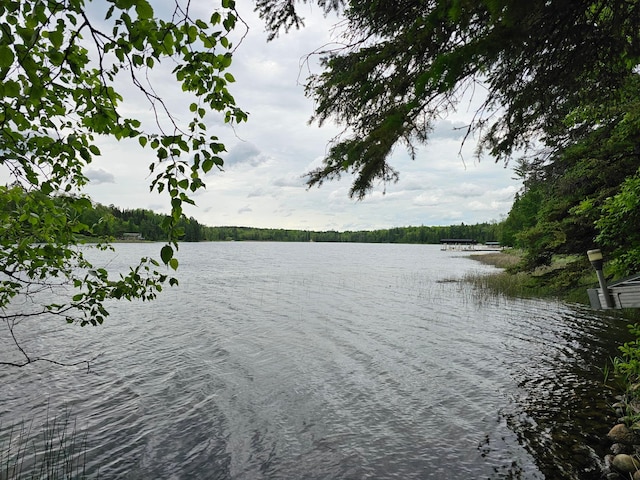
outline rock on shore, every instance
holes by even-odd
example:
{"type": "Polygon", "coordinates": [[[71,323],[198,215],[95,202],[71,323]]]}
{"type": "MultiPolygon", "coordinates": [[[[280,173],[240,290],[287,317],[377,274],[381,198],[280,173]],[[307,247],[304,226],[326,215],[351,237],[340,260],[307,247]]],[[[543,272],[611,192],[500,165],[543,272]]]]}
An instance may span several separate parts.
{"type": "Polygon", "coordinates": [[[612,454],[605,456],[604,478],[608,480],[629,479],[640,480],[640,434],[635,430],[622,423],[614,426],[609,432],[607,436],[612,443],[611,450],[612,454]]]}

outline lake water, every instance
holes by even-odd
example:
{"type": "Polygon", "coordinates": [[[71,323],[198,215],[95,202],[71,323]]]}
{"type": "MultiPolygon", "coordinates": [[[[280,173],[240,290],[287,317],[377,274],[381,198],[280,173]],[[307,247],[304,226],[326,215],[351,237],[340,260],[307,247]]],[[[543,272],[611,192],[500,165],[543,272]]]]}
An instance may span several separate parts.
{"type": "MultiPolygon", "coordinates": [[[[104,479],[382,479],[580,479],[599,478],[598,464],[606,449],[603,439],[614,420],[608,407],[614,394],[604,387],[602,368],[626,336],[625,321],[586,308],[550,301],[510,299],[488,295],[459,280],[468,272],[488,272],[494,269],[467,258],[468,253],[441,251],[439,246],[421,245],[229,242],[180,245],[180,287],[166,289],[155,302],[116,303],[103,327],[76,327],[57,323],[23,324],[18,332],[26,349],[58,359],[86,359],[101,354],[90,367],[64,368],[38,363],[21,369],[3,367],[0,371],[0,421],[6,442],[8,427],[24,420],[38,433],[43,419],[69,412],[79,434],[86,434],[86,469],[104,479]]],[[[114,252],[93,252],[96,264],[119,270],[144,255],[159,255],[159,244],[119,244],[114,252]]],[[[0,331],[4,353],[8,347],[7,331],[0,331]]]]}

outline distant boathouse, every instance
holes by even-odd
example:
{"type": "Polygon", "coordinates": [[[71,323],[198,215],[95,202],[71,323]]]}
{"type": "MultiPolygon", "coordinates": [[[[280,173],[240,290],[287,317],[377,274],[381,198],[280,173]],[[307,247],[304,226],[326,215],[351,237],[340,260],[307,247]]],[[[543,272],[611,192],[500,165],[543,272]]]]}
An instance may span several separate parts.
{"type": "Polygon", "coordinates": [[[494,241],[488,241],[483,244],[479,244],[477,240],[465,238],[445,238],[440,240],[440,244],[442,245],[442,250],[471,250],[475,251],[492,250],[499,250],[502,248],[500,242],[494,241]]]}

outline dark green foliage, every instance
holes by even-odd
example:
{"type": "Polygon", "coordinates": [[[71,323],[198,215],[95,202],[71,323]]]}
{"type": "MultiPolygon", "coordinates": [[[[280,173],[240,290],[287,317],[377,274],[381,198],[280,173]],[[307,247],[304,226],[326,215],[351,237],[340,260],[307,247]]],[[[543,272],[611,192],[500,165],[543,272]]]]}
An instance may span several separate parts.
{"type": "Polygon", "coordinates": [[[540,188],[534,188],[523,193],[522,195],[516,194],[513,204],[508,216],[503,223],[501,240],[503,244],[511,246],[520,247],[524,246],[519,238],[519,233],[534,226],[537,220],[537,216],[544,197],[540,188]]]}
{"type": "Polygon", "coordinates": [[[515,201],[504,227],[515,245],[525,249],[524,268],[531,269],[548,264],[554,254],[585,254],[588,249],[602,247],[610,260],[614,260],[619,276],[638,272],[637,250],[640,246],[640,218],[637,214],[637,194],[634,177],[640,165],[640,123],[637,111],[640,88],[636,77],[626,85],[618,102],[605,112],[600,109],[584,110],[567,119],[568,124],[588,115],[598,119],[600,126],[587,135],[567,146],[552,151],[548,158],[529,161],[520,172],[524,180],[525,190],[515,201]]]}
{"type": "MultiPolygon", "coordinates": [[[[298,29],[304,26],[304,18],[299,15],[296,9],[296,0],[256,0],[256,10],[260,11],[260,16],[265,22],[269,31],[269,40],[274,39],[278,34],[278,32],[281,28],[287,32],[293,27],[298,29]]],[[[327,13],[333,10],[336,11],[344,5],[344,0],[316,0],[315,2],[327,13]]],[[[305,4],[307,0],[302,0],[305,4]]]]}
{"type": "MultiPolygon", "coordinates": [[[[640,399],[640,395],[638,391],[638,385],[640,381],[640,324],[636,323],[628,325],[632,339],[619,347],[620,355],[613,359],[613,375],[627,388],[626,399],[628,403],[632,402],[637,403],[640,399]]],[[[637,409],[631,408],[627,413],[625,420],[630,425],[640,420],[637,409]]]]}
{"type": "MultiPolygon", "coordinates": [[[[387,163],[393,148],[403,142],[415,156],[415,146],[427,140],[434,122],[457,106],[463,94],[480,85],[487,87],[487,96],[468,129],[481,135],[480,149],[487,149],[497,158],[507,159],[515,151],[543,138],[552,146],[565,147],[600,124],[600,120],[588,115],[568,128],[564,120],[578,110],[593,106],[606,111],[619,100],[619,91],[634,73],[640,59],[640,3],[635,1],[543,1],[486,0],[477,2],[404,0],[399,2],[345,1],[345,47],[323,58],[324,71],[312,78],[307,91],[316,103],[315,121],[335,121],[345,126],[344,135],[331,146],[323,166],[309,174],[309,184],[314,185],[348,172],[356,176],[350,194],[361,199],[378,181],[395,181],[398,173],[387,163]]],[[[256,8],[269,20],[267,26],[273,31],[298,26],[294,1],[260,0],[256,8]]]]}
{"type": "MultiPolygon", "coordinates": [[[[121,209],[112,205],[107,207],[100,204],[94,204],[82,210],[79,217],[86,228],[80,232],[87,237],[96,237],[105,240],[113,239],[120,240],[126,239],[126,234],[139,234],[138,239],[150,241],[163,241],[167,240],[167,234],[163,226],[168,217],[145,209],[121,209]]],[[[175,225],[177,233],[177,240],[190,242],[203,240],[202,231],[203,226],[198,223],[195,218],[187,218],[183,215],[175,225]]]]}
{"type": "Polygon", "coordinates": [[[597,239],[600,244],[611,249],[615,260],[616,271],[623,275],[632,272],[640,272],[640,171],[635,175],[625,180],[620,190],[615,196],[607,198],[602,209],[602,215],[598,220],[596,224],[599,230],[597,239]]]}
{"type": "Polygon", "coordinates": [[[500,224],[494,223],[483,223],[481,224],[469,225],[401,227],[389,229],[366,231],[347,231],[343,232],[331,231],[314,231],[271,229],[262,229],[246,227],[202,227],[203,236],[205,240],[222,241],[254,241],[335,242],[376,243],[439,244],[442,238],[472,238],[481,243],[489,241],[495,241],[500,236],[500,224]]]}

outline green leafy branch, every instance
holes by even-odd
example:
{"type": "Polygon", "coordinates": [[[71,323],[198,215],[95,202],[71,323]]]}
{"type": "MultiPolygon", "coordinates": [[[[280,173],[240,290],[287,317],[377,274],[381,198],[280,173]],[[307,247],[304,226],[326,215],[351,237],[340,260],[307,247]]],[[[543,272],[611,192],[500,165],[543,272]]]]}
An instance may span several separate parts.
{"type": "MultiPolygon", "coordinates": [[[[165,284],[176,285],[178,281],[161,270],[162,263],[172,270],[178,269],[177,248],[182,233],[183,205],[194,204],[193,194],[205,186],[203,179],[214,167],[222,169],[225,146],[207,130],[207,116],[214,111],[229,124],[246,121],[248,115],[236,105],[228,86],[236,80],[229,71],[234,48],[228,37],[239,21],[233,0],[226,0],[205,19],[193,18],[189,2],[176,1],[167,18],[160,18],[149,0],[109,0],[101,6],[84,0],[47,1],[33,0],[0,2],[0,164],[8,170],[13,183],[0,187],[0,311],[12,338],[19,319],[52,317],[83,325],[100,325],[108,315],[108,300],[153,300],[165,284]],[[152,152],[150,190],[168,195],[172,212],[163,223],[168,242],[160,250],[160,262],[147,257],[114,280],[105,268],[95,268],[82,253],[83,235],[92,233],[92,227],[78,220],[91,201],[78,193],[87,182],[84,169],[101,153],[96,140],[105,137],[136,142],[152,152]],[[152,71],[163,68],[163,63],[172,65],[173,81],[190,103],[191,121],[181,123],[164,99],[154,90],[152,71]],[[118,89],[122,78],[138,90],[151,106],[155,122],[145,125],[142,119],[124,115],[125,98],[118,89]],[[35,310],[19,310],[17,300],[27,298],[37,299],[42,292],[55,291],[66,301],[46,302],[35,310]],[[100,7],[105,6],[104,18],[99,18],[100,7]]],[[[33,358],[20,348],[28,364],[33,358]]]]}

